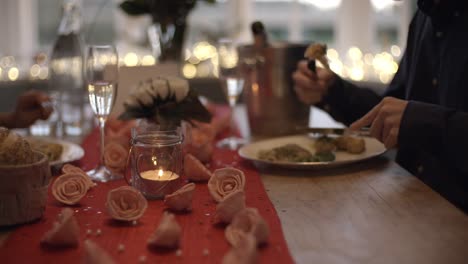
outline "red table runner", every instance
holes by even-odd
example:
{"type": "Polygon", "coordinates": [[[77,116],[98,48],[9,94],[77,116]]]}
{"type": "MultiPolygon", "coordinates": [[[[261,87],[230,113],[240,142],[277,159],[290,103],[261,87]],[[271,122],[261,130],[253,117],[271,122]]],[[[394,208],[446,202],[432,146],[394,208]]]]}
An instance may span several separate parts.
{"type": "MultiPolygon", "coordinates": [[[[148,249],[146,243],[149,236],[156,228],[165,209],[163,202],[159,200],[149,201],[148,209],[136,225],[128,225],[120,224],[110,219],[105,210],[104,205],[107,192],[112,189],[126,184],[124,180],[119,180],[111,182],[100,183],[83,198],[78,206],[73,207],[80,226],[80,244],[77,248],[63,249],[51,249],[40,246],[40,240],[43,234],[52,227],[57,215],[64,206],[58,203],[52,196],[49,188],[49,197],[43,218],[35,223],[22,226],[10,234],[4,246],[0,248],[0,263],[80,263],[83,258],[83,241],[90,238],[111,254],[117,263],[137,263],[141,257],[146,258],[146,263],[220,263],[224,254],[231,248],[224,237],[224,228],[213,225],[211,221],[215,211],[216,204],[210,195],[206,183],[197,184],[193,200],[193,209],[191,213],[181,214],[176,215],[177,222],[181,225],[183,231],[179,255],[174,251],[161,252],[148,249]],[[119,244],[123,244],[126,250],[118,251],[119,244]]],[[[248,207],[256,207],[270,226],[270,236],[267,245],[259,249],[260,263],[293,263],[283,235],[280,222],[275,210],[266,192],[258,172],[250,163],[242,161],[235,151],[215,149],[213,160],[208,167],[211,171],[217,168],[228,166],[232,166],[244,171],[246,178],[246,203],[248,207]]],[[[92,133],[83,143],[86,155],[79,163],[83,168],[88,169],[95,165],[98,159],[98,133],[92,133]]]]}

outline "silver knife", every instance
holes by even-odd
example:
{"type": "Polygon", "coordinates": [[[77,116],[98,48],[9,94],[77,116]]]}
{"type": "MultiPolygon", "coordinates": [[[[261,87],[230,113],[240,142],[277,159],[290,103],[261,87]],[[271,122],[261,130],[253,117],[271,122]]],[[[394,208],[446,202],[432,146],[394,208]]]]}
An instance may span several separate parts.
{"type": "Polygon", "coordinates": [[[315,127],[297,127],[295,132],[304,133],[314,133],[326,135],[330,134],[339,135],[351,135],[366,136],[370,136],[369,128],[362,128],[361,130],[355,131],[351,130],[348,128],[335,128],[315,127]]]}

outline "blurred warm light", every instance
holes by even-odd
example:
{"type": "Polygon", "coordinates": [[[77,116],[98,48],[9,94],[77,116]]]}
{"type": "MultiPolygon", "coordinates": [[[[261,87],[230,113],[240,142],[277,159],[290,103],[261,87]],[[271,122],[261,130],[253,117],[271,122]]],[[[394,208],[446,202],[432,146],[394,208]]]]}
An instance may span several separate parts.
{"type": "Polygon", "coordinates": [[[225,47],[220,47],[219,51],[218,52],[220,66],[221,66],[224,68],[232,68],[236,66],[237,66],[238,60],[238,55],[237,51],[233,50],[230,50],[225,47]]]}
{"type": "Polygon", "coordinates": [[[210,58],[216,55],[216,48],[212,45],[207,42],[203,41],[195,44],[193,51],[193,55],[199,60],[202,61],[210,58]]]}
{"type": "Polygon", "coordinates": [[[218,53],[217,55],[211,58],[211,63],[216,67],[217,67],[219,63],[217,62],[219,62],[218,57],[218,53]]]}
{"type": "Polygon", "coordinates": [[[337,74],[341,76],[343,73],[343,63],[341,61],[337,60],[333,61],[331,61],[330,64],[330,69],[337,74]]]}
{"type": "Polygon", "coordinates": [[[385,52],[385,51],[381,53],[385,60],[388,61],[393,61],[393,58],[391,54],[387,52],[385,52]]]}
{"type": "Polygon", "coordinates": [[[99,63],[103,65],[106,65],[108,63],[109,59],[107,55],[103,54],[99,56],[99,63]]]}
{"type": "Polygon", "coordinates": [[[36,62],[37,64],[41,64],[46,62],[48,57],[46,53],[42,52],[40,52],[36,57],[36,62]]]}
{"type": "Polygon", "coordinates": [[[357,81],[359,81],[363,80],[364,76],[364,72],[363,68],[359,67],[352,67],[349,71],[349,76],[352,80],[357,81]]]}
{"type": "Polygon", "coordinates": [[[9,80],[13,81],[17,80],[19,76],[19,72],[18,68],[14,67],[13,67],[11,68],[10,68],[8,72],[8,76],[9,80]]]}
{"type": "Polygon", "coordinates": [[[307,4],[311,4],[315,6],[320,9],[324,10],[328,10],[337,8],[341,4],[341,0],[300,0],[297,2],[307,4]]]}
{"type": "Polygon", "coordinates": [[[337,51],[337,50],[331,48],[327,50],[327,58],[330,60],[337,60],[339,59],[339,55],[337,51]]]}
{"type": "Polygon", "coordinates": [[[2,80],[3,76],[2,76],[3,74],[3,70],[0,66],[0,80],[2,80]]]}
{"type": "Polygon", "coordinates": [[[185,60],[188,60],[192,55],[191,51],[189,50],[191,49],[186,48],[185,51],[184,56],[185,60]]]}
{"type": "Polygon", "coordinates": [[[0,66],[4,68],[7,68],[13,66],[15,63],[15,58],[12,56],[6,56],[1,59],[0,60],[0,66]]]}
{"type": "Polygon", "coordinates": [[[193,56],[189,58],[188,61],[188,62],[192,64],[196,64],[200,63],[200,61],[197,57],[193,56]]]}
{"type": "Polygon", "coordinates": [[[110,55],[110,56],[109,60],[111,64],[117,64],[118,62],[118,56],[116,55],[110,55]]]}
{"type": "Polygon", "coordinates": [[[197,73],[197,69],[194,65],[187,63],[183,66],[183,67],[182,71],[185,78],[191,79],[195,77],[197,73]]]}
{"type": "Polygon", "coordinates": [[[399,47],[396,45],[392,45],[390,50],[392,55],[396,57],[400,57],[401,53],[401,51],[400,47],[399,47]]]}
{"type": "Polygon", "coordinates": [[[137,66],[139,61],[138,58],[137,54],[136,54],[132,52],[128,52],[124,57],[124,64],[129,67],[137,66]]]}
{"type": "Polygon", "coordinates": [[[378,11],[380,11],[390,7],[398,3],[400,1],[390,0],[371,0],[371,2],[374,8],[378,11]]]}
{"type": "Polygon", "coordinates": [[[41,68],[38,64],[35,64],[31,66],[30,71],[30,76],[34,78],[40,77],[39,76],[41,68]]]}
{"type": "Polygon", "coordinates": [[[355,46],[351,47],[348,51],[348,56],[353,60],[360,60],[362,58],[362,54],[361,50],[357,47],[353,47],[355,46]]]}
{"type": "Polygon", "coordinates": [[[42,68],[40,71],[39,75],[39,79],[43,80],[47,79],[48,75],[48,68],[42,68]]]}
{"type": "Polygon", "coordinates": [[[365,64],[370,65],[372,65],[372,63],[374,56],[372,54],[368,53],[367,52],[364,56],[364,60],[365,64]]]}
{"type": "Polygon", "coordinates": [[[150,66],[155,64],[156,62],[155,58],[151,55],[147,55],[143,56],[143,57],[141,61],[141,64],[144,66],[150,66]]]}
{"type": "Polygon", "coordinates": [[[388,84],[391,80],[391,76],[388,74],[384,72],[381,72],[379,75],[379,80],[383,83],[388,84]]]}
{"type": "Polygon", "coordinates": [[[374,57],[373,61],[372,62],[374,68],[378,71],[384,68],[385,61],[384,60],[383,56],[380,54],[376,54],[374,57]]]}
{"type": "Polygon", "coordinates": [[[197,70],[198,76],[204,78],[204,77],[208,77],[210,74],[210,69],[209,65],[208,65],[204,63],[205,64],[202,64],[198,65],[197,70]]]}

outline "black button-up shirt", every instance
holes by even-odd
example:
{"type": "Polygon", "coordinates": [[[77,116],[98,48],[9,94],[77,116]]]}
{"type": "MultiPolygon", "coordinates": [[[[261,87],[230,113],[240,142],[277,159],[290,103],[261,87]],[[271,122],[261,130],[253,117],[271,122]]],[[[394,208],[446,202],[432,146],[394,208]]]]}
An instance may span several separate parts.
{"type": "MultiPolygon", "coordinates": [[[[399,69],[384,95],[408,100],[409,103],[404,113],[399,133],[397,162],[457,206],[468,212],[468,15],[467,0],[451,0],[440,1],[444,6],[435,6],[431,0],[421,0],[417,2],[420,8],[416,13],[409,28],[407,47],[400,63],[399,69]]],[[[370,90],[357,87],[350,83],[340,79],[329,90],[322,104],[329,106],[329,113],[337,120],[349,124],[361,117],[383,98],[370,90]]]]}

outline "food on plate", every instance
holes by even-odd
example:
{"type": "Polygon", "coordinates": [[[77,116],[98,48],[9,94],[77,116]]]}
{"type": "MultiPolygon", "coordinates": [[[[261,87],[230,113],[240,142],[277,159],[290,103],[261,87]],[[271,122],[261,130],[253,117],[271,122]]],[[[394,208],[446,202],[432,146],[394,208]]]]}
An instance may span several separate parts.
{"type": "Polygon", "coordinates": [[[54,161],[59,160],[61,156],[63,151],[63,146],[60,144],[45,140],[36,138],[29,138],[27,139],[34,151],[35,150],[43,153],[48,157],[49,161],[54,161]]]}
{"type": "Polygon", "coordinates": [[[346,144],[346,148],[347,152],[354,154],[359,154],[364,152],[365,150],[365,142],[363,138],[353,137],[348,137],[347,143],[346,144]]]}
{"type": "Polygon", "coordinates": [[[335,142],[334,142],[338,150],[346,151],[347,149],[347,143],[349,136],[343,135],[345,136],[340,136],[335,139],[335,142]]]}
{"type": "Polygon", "coordinates": [[[360,154],[364,152],[365,150],[365,142],[363,138],[359,137],[355,137],[347,135],[342,136],[338,137],[335,140],[335,144],[338,150],[342,150],[352,154],[360,154]]]}
{"type": "Polygon", "coordinates": [[[318,154],[325,154],[330,153],[336,150],[336,147],[334,139],[325,135],[320,137],[316,140],[314,142],[315,153],[318,154]]]}
{"type": "Polygon", "coordinates": [[[294,162],[310,162],[315,161],[312,153],[296,144],[286,144],[286,145],[278,147],[273,148],[269,150],[261,150],[258,155],[259,158],[265,160],[269,161],[294,162]]]}
{"type": "Polygon", "coordinates": [[[335,156],[332,151],[327,149],[329,148],[334,150],[336,146],[332,146],[328,143],[319,143],[319,145],[323,146],[318,153],[314,155],[308,150],[296,144],[288,144],[268,150],[261,150],[258,155],[258,158],[261,159],[274,162],[326,162],[335,160],[335,156]]]}
{"type": "Polygon", "coordinates": [[[0,127],[0,165],[18,165],[29,164],[34,162],[34,156],[33,151],[29,143],[25,139],[14,132],[7,129],[3,127],[0,127]]]}

